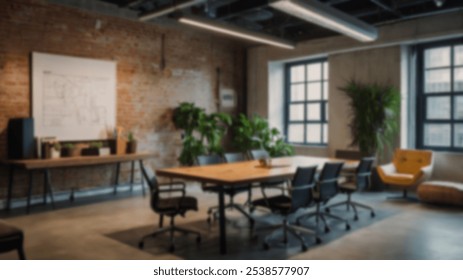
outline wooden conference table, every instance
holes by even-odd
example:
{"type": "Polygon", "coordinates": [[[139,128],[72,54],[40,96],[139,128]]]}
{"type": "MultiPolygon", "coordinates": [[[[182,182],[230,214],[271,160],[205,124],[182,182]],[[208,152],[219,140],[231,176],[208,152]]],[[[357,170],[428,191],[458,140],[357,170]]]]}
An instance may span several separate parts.
{"type": "Polygon", "coordinates": [[[156,170],[157,175],[172,178],[177,178],[197,181],[203,183],[207,183],[216,184],[222,186],[218,195],[219,205],[219,221],[220,243],[220,254],[227,254],[226,237],[225,208],[223,186],[231,186],[246,183],[253,183],[276,179],[287,180],[292,178],[298,166],[310,166],[317,165],[320,170],[326,162],[335,161],[345,161],[344,168],[349,169],[354,168],[358,163],[358,161],[346,161],[337,159],[316,157],[298,156],[293,157],[273,158],[271,167],[264,167],[260,166],[258,161],[250,161],[202,166],[186,167],[168,168],[156,170]]]}
{"type": "MultiPolygon", "coordinates": [[[[35,171],[40,171],[44,173],[44,189],[43,200],[45,204],[47,199],[47,194],[49,195],[54,208],[54,203],[52,187],[50,181],[50,170],[54,169],[72,167],[81,167],[111,164],[116,164],[116,177],[114,187],[114,193],[117,193],[117,187],[119,183],[120,164],[124,162],[131,162],[131,173],[130,182],[132,187],[134,180],[134,167],[135,161],[139,161],[140,165],[142,165],[144,159],[152,158],[155,154],[144,152],[139,153],[102,156],[90,156],[68,157],[53,159],[38,159],[16,160],[10,160],[0,161],[0,165],[4,165],[9,167],[9,177],[7,198],[5,210],[10,210],[12,197],[14,177],[15,170],[27,170],[29,177],[29,185],[26,211],[29,213],[30,208],[33,184],[33,175],[35,171]]],[[[72,190],[71,195],[71,200],[73,199],[74,193],[72,190]]],[[[145,192],[143,184],[143,195],[145,192]]]]}

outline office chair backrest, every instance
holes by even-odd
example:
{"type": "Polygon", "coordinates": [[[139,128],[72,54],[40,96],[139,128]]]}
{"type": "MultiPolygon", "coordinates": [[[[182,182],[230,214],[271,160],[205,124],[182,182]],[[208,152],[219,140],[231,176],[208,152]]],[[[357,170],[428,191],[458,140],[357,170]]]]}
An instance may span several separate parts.
{"type": "Polygon", "coordinates": [[[338,193],[338,183],[337,181],[344,162],[326,162],[318,180],[318,189],[320,197],[320,200],[328,200],[334,196],[338,193]]]}
{"type": "Polygon", "coordinates": [[[291,198],[291,207],[293,212],[300,208],[306,207],[310,205],[313,200],[312,192],[312,188],[313,188],[315,184],[315,180],[314,180],[317,168],[317,166],[313,166],[309,167],[298,167],[292,181],[291,198]]]}
{"type": "Polygon", "coordinates": [[[230,163],[237,162],[246,161],[246,158],[244,154],[239,152],[240,153],[225,153],[224,156],[225,162],[230,163]]]}
{"type": "Polygon", "coordinates": [[[148,186],[149,186],[151,195],[150,198],[151,208],[156,209],[159,199],[159,185],[155,174],[151,168],[150,167],[146,167],[143,165],[141,165],[141,168],[143,176],[147,182],[148,186]]]}
{"type": "Polygon", "coordinates": [[[371,172],[373,164],[376,158],[372,157],[364,157],[360,162],[356,170],[356,180],[357,190],[360,190],[365,188],[368,187],[370,180],[371,172]]]}
{"type": "Polygon", "coordinates": [[[196,157],[197,164],[201,166],[206,165],[218,164],[223,163],[223,162],[222,158],[218,155],[216,154],[212,154],[214,155],[201,155],[196,157]]]}
{"type": "Polygon", "coordinates": [[[258,160],[263,159],[270,158],[270,156],[268,152],[266,150],[262,149],[259,149],[255,150],[251,150],[249,151],[249,155],[252,160],[258,160]]]}

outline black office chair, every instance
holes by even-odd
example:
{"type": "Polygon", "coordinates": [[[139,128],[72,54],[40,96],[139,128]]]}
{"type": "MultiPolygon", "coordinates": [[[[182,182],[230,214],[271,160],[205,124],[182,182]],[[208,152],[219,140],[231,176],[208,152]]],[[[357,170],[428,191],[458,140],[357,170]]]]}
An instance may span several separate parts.
{"type": "Polygon", "coordinates": [[[330,212],[330,208],[337,207],[337,206],[346,205],[348,211],[352,207],[354,211],[354,220],[358,220],[358,214],[357,207],[367,209],[371,211],[370,213],[371,217],[375,217],[374,209],[370,206],[356,202],[351,200],[351,196],[354,192],[362,190],[368,187],[370,183],[370,179],[372,168],[375,158],[371,157],[362,158],[354,174],[346,175],[347,181],[339,185],[340,191],[347,194],[347,200],[342,202],[336,203],[332,205],[325,207],[325,212],[330,212]]]}
{"type": "MultiPolygon", "coordinates": [[[[284,195],[288,182],[283,180],[273,179],[275,180],[268,180],[261,182],[260,181],[261,191],[263,196],[266,196],[265,191],[266,188],[276,188],[281,190],[282,191],[282,195],[284,195]]],[[[251,160],[258,160],[271,158],[269,154],[266,150],[262,149],[254,149],[256,150],[252,150],[248,151],[248,155],[251,160]]],[[[253,208],[250,209],[253,210],[253,208]]]]}
{"type": "MultiPolygon", "coordinates": [[[[248,184],[242,184],[244,185],[228,186],[223,186],[224,194],[230,197],[230,202],[225,205],[225,209],[236,209],[249,219],[252,228],[254,222],[253,218],[245,211],[241,205],[234,203],[233,199],[235,195],[240,193],[247,192],[249,197],[250,187],[252,187],[248,184]]],[[[196,162],[197,160],[198,165],[207,165],[224,163],[223,159],[218,155],[202,155],[197,157],[196,162]]],[[[208,216],[207,220],[209,224],[219,216],[218,206],[213,206],[208,209],[208,216]]],[[[220,191],[220,186],[215,185],[203,184],[202,187],[204,191],[216,193],[220,191]]],[[[225,161],[239,160],[241,158],[237,155],[231,154],[225,154],[225,161]]]]}
{"type": "Polygon", "coordinates": [[[196,198],[185,195],[185,183],[181,182],[173,182],[168,184],[162,185],[159,184],[153,171],[149,168],[147,168],[142,165],[141,167],[143,175],[147,182],[150,189],[151,196],[150,197],[151,206],[152,210],[160,215],[159,229],[154,232],[143,237],[139,243],[139,248],[143,250],[145,238],[154,237],[162,233],[169,232],[170,236],[170,244],[169,249],[172,253],[175,249],[174,238],[174,233],[178,232],[186,234],[193,234],[197,236],[196,240],[197,244],[201,242],[201,236],[199,232],[179,227],[174,224],[174,220],[177,215],[181,215],[184,216],[187,211],[193,210],[197,211],[198,210],[196,198]],[[170,226],[163,228],[162,219],[164,215],[170,217],[170,226]],[[161,193],[174,193],[177,192],[181,194],[180,196],[170,196],[165,198],[161,197],[161,193]],[[168,187],[168,189],[161,189],[161,187],[168,187]]]}
{"type": "Polygon", "coordinates": [[[314,212],[303,215],[297,219],[297,224],[300,225],[302,220],[303,221],[315,216],[317,229],[318,231],[319,219],[323,221],[325,228],[325,232],[329,232],[330,229],[327,223],[326,218],[330,218],[338,220],[344,222],[346,225],[346,230],[350,230],[350,226],[347,220],[346,220],[341,217],[334,215],[330,213],[324,213],[321,211],[321,204],[325,204],[332,198],[337,195],[339,190],[338,181],[340,172],[344,163],[342,162],[327,162],[324,166],[313,190],[313,194],[314,200],[316,204],[316,211],[314,212]]]}
{"type": "Polygon", "coordinates": [[[23,247],[24,234],[22,230],[18,228],[4,222],[0,220],[0,252],[6,252],[16,250],[18,253],[19,259],[25,260],[26,258],[23,247]]]}
{"type": "Polygon", "coordinates": [[[288,232],[299,240],[303,251],[307,250],[306,242],[300,233],[304,233],[314,235],[318,244],[321,240],[314,231],[295,225],[289,224],[288,217],[302,208],[310,207],[314,203],[312,193],[312,188],[315,186],[314,179],[317,167],[316,165],[311,167],[298,167],[291,183],[290,196],[280,195],[258,199],[253,202],[256,205],[270,209],[273,213],[277,213],[283,215],[283,221],[281,225],[278,225],[278,228],[270,234],[266,236],[264,243],[264,249],[269,249],[273,237],[278,231],[282,230],[282,242],[287,245],[288,239],[288,232]]]}
{"type": "MultiPolygon", "coordinates": [[[[233,204],[233,196],[236,194],[241,193],[247,191],[248,193],[248,197],[245,205],[249,205],[252,199],[252,185],[250,184],[241,184],[234,187],[233,194],[230,194],[230,204],[233,204]]],[[[242,153],[239,152],[235,153],[225,153],[224,155],[224,159],[226,163],[232,163],[246,161],[247,159],[245,155],[242,153]]]]}

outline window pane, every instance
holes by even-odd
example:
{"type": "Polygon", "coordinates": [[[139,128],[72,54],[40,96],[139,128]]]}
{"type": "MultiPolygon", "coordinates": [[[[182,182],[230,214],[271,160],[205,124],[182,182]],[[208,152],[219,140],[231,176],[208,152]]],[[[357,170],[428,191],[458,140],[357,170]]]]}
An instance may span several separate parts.
{"type": "Polygon", "coordinates": [[[425,80],[425,92],[427,93],[442,92],[446,92],[450,91],[450,69],[441,69],[437,70],[428,70],[426,71],[425,80]]]}
{"type": "Polygon", "coordinates": [[[328,143],[328,126],[327,124],[323,124],[323,143],[326,144],[328,143]]]}
{"type": "Polygon", "coordinates": [[[454,91],[463,91],[463,67],[459,67],[454,69],[454,91]]]}
{"type": "Polygon", "coordinates": [[[324,62],[323,65],[323,78],[324,80],[328,80],[329,78],[329,67],[327,62],[324,62]]]}
{"type": "Polygon", "coordinates": [[[321,119],[320,104],[318,103],[314,103],[316,104],[307,104],[307,119],[309,120],[320,121],[321,119]]]}
{"type": "Polygon", "coordinates": [[[321,125],[319,124],[307,124],[306,128],[307,130],[306,141],[309,143],[321,143],[321,125]]]}
{"type": "Polygon", "coordinates": [[[324,82],[323,85],[323,98],[324,100],[328,100],[329,96],[329,93],[328,82],[324,82]]]}
{"type": "Polygon", "coordinates": [[[308,83],[307,86],[308,100],[321,100],[322,96],[321,89],[321,83],[316,82],[314,83],[308,83]]]}
{"type": "Polygon", "coordinates": [[[450,98],[451,97],[448,96],[444,97],[428,97],[427,99],[427,103],[426,112],[427,110],[426,118],[429,119],[450,119],[451,115],[450,114],[451,109],[450,104],[450,98]]]}
{"type": "Polygon", "coordinates": [[[304,70],[305,66],[303,65],[299,65],[301,66],[295,66],[291,67],[291,82],[303,82],[304,80],[304,70]]]}
{"type": "Polygon", "coordinates": [[[424,129],[424,145],[427,146],[437,146],[450,147],[451,141],[451,137],[450,133],[451,129],[450,124],[425,124],[424,129]]]}
{"type": "Polygon", "coordinates": [[[459,97],[455,97],[454,102],[454,118],[457,119],[463,119],[463,96],[457,96],[459,97]]]}
{"type": "Polygon", "coordinates": [[[458,45],[454,47],[454,65],[463,65],[463,45],[458,45]]]}
{"type": "Polygon", "coordinates": [[[291,101],[301,101],[305,100],[305,92],[304,94],[305,85],[303,84],[294,84],[296,85],[291,85],[291,101]]]}
{"type": "Polygon", "coordinates": [[[290,124],[288,127],[288,142],[297,143],[303,143],[304,141],[304,125],[302,124],[290,124]]]}
{"type": "Polygon", "coordinates": [[[321,80],[321,63],[314,63],[312,64],[308,64],[307,67],[307,81],[317,81],[321,80]]]}
{"type": "Polygon", "coordinates": [[[328,121],[329,119],[329,110],[328,110],[329,108],[328,103],[325,103],[325,120],[328,121]]]}
{"type": "Polygon", "coordinates": [[[454,129],[454,146],[457,147],[462,148],[463,146],[463,124],[455,124],[454,129]]]}
{"type": "Polygon", "coordinates": [[[300,121],[304,120],[304,104],[297,104],[293,105],[290,105],[290,112],[289,117],[290,121],[300,121]]]}
{"type": "Polygon", "coordinates": [[[450,47],[440,47],[442,48],[427,49],[425,52],[425,68],[439,67],[448,66],[450,65],[450,47]]]}

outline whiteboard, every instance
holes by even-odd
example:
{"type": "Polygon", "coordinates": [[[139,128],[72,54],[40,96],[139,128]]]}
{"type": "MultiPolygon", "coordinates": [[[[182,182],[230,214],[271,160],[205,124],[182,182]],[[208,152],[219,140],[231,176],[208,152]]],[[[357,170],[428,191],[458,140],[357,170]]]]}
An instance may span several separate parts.
{"type": "Polygon", "coordinates": [[[110,61],[33,52],[32,57],[32,114],[34,118],[34,129],[36,137],[55,137],[59,140],[83,140],[108,139],[108,132],[114,130],[116,123],[116,62],[110,61]]]}

